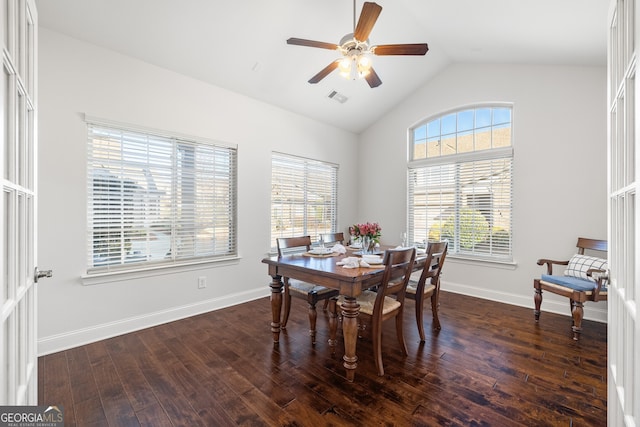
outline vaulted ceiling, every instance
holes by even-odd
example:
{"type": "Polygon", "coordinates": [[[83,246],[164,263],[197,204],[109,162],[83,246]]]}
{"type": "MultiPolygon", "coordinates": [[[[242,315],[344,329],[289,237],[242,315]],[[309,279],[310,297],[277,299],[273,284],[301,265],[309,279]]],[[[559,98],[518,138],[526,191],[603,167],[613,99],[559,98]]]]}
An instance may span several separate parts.
{"type": "MultiPolygon", "coordinates": [[[[429,43],[429,52],[424,56],[377,56],[373,58],[375,70],[384,84],[372,90],[364,80],[346,80],[335,71],[316,85],[306,83],[310,78],[340,55],[336,51],[285,44],[289,36],[338,44],[344,35],[353,31],[354,17],[353,0],[36,0],[41,26],[139,59],[356,133],[363,131],[402,100],[452,63],[494,63],[605,66],[606,58],[608,0],[375,0],[383,9],[370,35],[370,44],[429,43]],[[348,101],[341,103],[328,97],[333,90],[345,96],[348,101]]],[[[356,18],[364,1],[356,0],[356,18]]]]}

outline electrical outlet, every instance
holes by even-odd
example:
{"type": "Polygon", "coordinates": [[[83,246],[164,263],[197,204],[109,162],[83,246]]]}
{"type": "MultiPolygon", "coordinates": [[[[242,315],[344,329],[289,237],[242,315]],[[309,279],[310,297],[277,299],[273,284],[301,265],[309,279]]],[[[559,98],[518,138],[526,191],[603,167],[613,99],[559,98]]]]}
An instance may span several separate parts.
{"type": "Polygon", "coordinates": [[[205,276],[201,276],[199,277],[198,278],[198,289],[201,289],[206,288],[206,278],[205,276]]]}

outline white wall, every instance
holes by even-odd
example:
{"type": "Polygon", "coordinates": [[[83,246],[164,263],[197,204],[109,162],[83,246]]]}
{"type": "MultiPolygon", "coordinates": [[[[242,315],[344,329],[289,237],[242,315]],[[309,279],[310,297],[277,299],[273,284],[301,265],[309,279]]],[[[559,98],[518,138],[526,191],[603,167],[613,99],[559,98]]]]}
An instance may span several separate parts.
{"type": "MultiPolygon", "coordinates": [[[[341,164],[343,160],[356,158],[357,139],[355,135],[257,101],[41,28],[39,35],[39,213],[38,265],[43,269],[53,269],[54,277],[39,283],[39,353],[44,354],[140,328],[264,296],[269,295],[267,267],[259,262],[269,249],[271,151],[278,151],[341,164]],[[189,271],[163,273],[158,275],[87,286],[80,279],[87,267],[86,198],[86,160],[87,132],[82,113],[109,120],[221,141],[238,145],[238,243],[240,260],[232,264],[189,271]],[[198,276],[207,277],[207,289],[197,289],[198,276]]],[[[354,198],[357,169],[349,164],[339,170],[339,227],[344,230],[355,219],[356,203],[354,198]]],[[[269,319],[264,320],[267,333],[269,319]]]]}
{"type": "MultiPolygon", "coordinates": [[[[574,253],[577,236],[607,239],[606,179],[606,67],[579,67],[457,64],[449,67],[360,136],[360,188],[359,213],[369,212],[366,220],[378,220],[383,228],[383,242],[397,244],[399,234],[406,226],[407,128],[419,121],[447,110],[480,102],[499,101],[513,102],[514,188],[513,234],[515,267],[507,268],[461,262],[449,257],[442,276],[443,289],[533,308],[533,278],[544,272],[536,263],[538,258],[567,259],[574,253]]],[[[545,292],[541,309],[569,315],[568,300],[545,292]]],[[[585,305],[585,318],[606,321],[606,302],[585,305]]]]}

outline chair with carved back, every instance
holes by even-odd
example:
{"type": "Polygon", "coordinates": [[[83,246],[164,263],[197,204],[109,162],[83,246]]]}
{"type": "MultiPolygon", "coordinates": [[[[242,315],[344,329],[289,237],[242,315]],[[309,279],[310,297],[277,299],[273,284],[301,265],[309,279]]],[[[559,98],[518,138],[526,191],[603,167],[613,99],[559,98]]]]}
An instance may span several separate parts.
{"type": "Polygon", "coordinates": [[[440,281],[440,277],[446,256],[448,244],[445,240],[441,242],[429,242],[426,249],[426,259],[418,281],[410,280],[406,292],[406,298],[411,299],[415,301],[415,315],[421,343],[425,341],[425,336],[423,322],[424,303],[425,299],[430,297],[433,317],[432,327],[435,331],[441,329],[438,313],[439,303],[440,281]]]}
{"type": "Polygon", "coordinates": [[[608,249],[606,240],[589,239],[580,237],[577,241],[577,254],[572,256],[570,260],[564,261],[559,261],[547,259],[538,259],[537,265],[546,265],[546,273],[535,279],[533,285],[535,290],[534,299],[535,308],[534,313],[536,323],[539,322],[543,290],[549,292],[569,298],[572,317],[572,325],[573,339],[578,341],[582,330],[583,306],[586,301],[606,301],[608,296],[606,284],[607,265],[606,254],[608,249]],[[554,266],[566,266],[565,271],[560,275],[554,275],[554,266]]]}
{"type": "MultiPolygon", "coordinates": [[[[317,316],[316,305],[318,301],[332,299],[336,300],[339,294],[338,290],[332,289],[298,280],[283,277],[284,289],[284,305],[281,323],[281,328],[285,329],[287,324],[290,312],[292,296],[307,301],[309,310],[309,331],[312,344],[316,344],[316,324],[317,316]]],[[[281,256],[289,252],[309,251],[311,246],[311,241],[310,236],[300,236],[302,237],[280,238],[277,239],[277,245],[278,255],[281,256]]]]}
{"type": "MultiPolygon", "coordinates": [[[[395,318],[397,338],[403,355],[408,355],[403,330],[403,313],[406,288],[415,262],[415,248],[406,248],[385,250],[383,261],[385,268],[382,278],[377,287],[377,291],[365,290],[357,297],[357,301],[360,306],[359,320],[361,324],[360,330],[370,329],[376,368],[379,376],[384,376],[384,370],[382,356],[382,325],[385,320],[395,318]]],[[[340,305],[343,301],[343,297],[339,297],[340,305]]]]}
{"type": "Polygon", "coordinates": [[[320,236],[325,245],[344,244],[344,233],[342,232],[336,232],[334,233],[321,233],[320,236]]]}

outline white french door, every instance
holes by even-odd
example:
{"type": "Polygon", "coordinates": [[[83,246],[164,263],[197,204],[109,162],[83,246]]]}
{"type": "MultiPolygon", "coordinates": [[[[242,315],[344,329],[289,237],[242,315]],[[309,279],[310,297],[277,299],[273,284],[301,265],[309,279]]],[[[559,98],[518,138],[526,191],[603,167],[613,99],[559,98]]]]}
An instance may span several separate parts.
{"type": "Polygon", "coordinates": [[[636,81],[638,60],[636,48],[639,44],[637,24],[640,11],[635,0],[610,0],[608,51],[608,152],[609,164],[608,169],[609,249],[610,281],[608,294],[608,426],[640,426],[640,323],[638,310],[640,299],[640,227],[640,211],[637,207],[638,173],[640,166],[640,151],[638,144],[640,129],[640,109],[636,105],[636,99],[640,99],[640,89],[636,81]]]}
{"type": "Polygon", "coordinates": [[[37,293],[34,277],[35,270],[36,214],[36,82],[37,18],[34,0],[1,0],[0,21],[3,66],[0,92],[2,100],[0,110],[2,117],[0,128],[2,136],[2,150],[0,154],[0,173],[3,179],[3,197],[0,210],[1,226],[0,232],[1,252],[0,275],[3,279],[0,294],[0,405],[37,405],[36,301],[37,293]]]}

